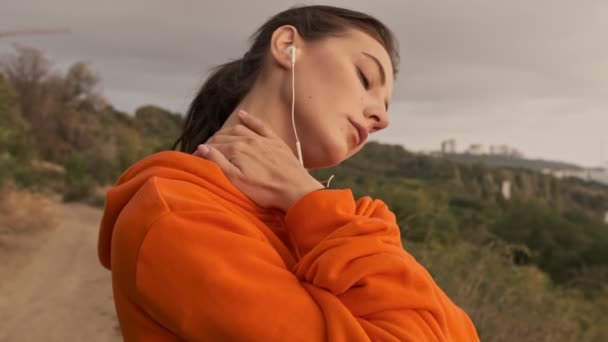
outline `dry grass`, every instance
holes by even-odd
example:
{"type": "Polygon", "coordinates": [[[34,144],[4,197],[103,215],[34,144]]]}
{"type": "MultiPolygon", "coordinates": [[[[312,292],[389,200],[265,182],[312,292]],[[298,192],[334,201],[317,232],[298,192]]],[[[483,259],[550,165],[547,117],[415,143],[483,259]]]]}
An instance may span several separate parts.
{"type": "Polygon", "coordinates": [[[32,160],[31,162],[31,166],[36,169],[43,170],[44,170],[57,173],[62,175],[66,173],[65,168],[66,167],[61,166],[61,165],[42,160],[32,160]]]}
{"type": "Polygon", "coordinates": [[[14,235],[18,235],[38,232],[54,228],[57,224],[56,211],[54,201],[48,197],[39,194],[17,190],[15,187],[8,185],[1,188],[2,196],[0,196],[0,245],[3,239],[14,235]]]}
{"type": "Polygon", "coordinates": [[[55,204],[57,200],[43,195],[17,190],[14,186],[6,185],[0,188],[1,193],[0,200],[0,261],[0,279],[11,276],[20,271],[30,260],[32,253],[42,245],[53,229],[58,226],[58,218],[56,214],[55,204]]]}

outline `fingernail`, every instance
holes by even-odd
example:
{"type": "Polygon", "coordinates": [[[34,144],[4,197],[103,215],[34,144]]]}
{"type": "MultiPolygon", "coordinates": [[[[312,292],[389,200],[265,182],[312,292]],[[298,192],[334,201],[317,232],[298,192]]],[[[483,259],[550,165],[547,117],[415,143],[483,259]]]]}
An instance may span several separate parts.
{"type": "Polygon", "coordinates": [[[209,151],[209,147],[203,144],[202,144],[197,147],[197,151],[204,157],[209,151]]]}
{"type": "Polygon", "coordinates": [[[240,117],[245,117],[249,114],[247,112],[243,110],[239,110],[239,113],[238,113],[240,117]]]}

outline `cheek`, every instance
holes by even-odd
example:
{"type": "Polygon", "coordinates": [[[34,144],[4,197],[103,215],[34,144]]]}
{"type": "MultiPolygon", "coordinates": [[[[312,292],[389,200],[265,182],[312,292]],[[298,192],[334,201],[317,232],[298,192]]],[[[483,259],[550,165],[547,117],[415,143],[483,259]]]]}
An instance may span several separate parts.
{"type": "Polygon", "coordinates": [[[328,78],[327,81],[315,82],[308,82],[301,87],[297,93],[298,98],[296,98],[297,104],[304,106],[303,110],[306,112],[313,111],[320,115],[330,116],[334,116],[339,113],[347,114],[351,116],[358,115],[357,111],[361,108],[365,101],[365,94],[358,89],[356,84],[349,82],[334,82],[328,78]]]}
{"type": "Polygon", "coordinates": [[[314,61],[309,61],[301,66],[299,71],[296,66],[296,81],[298,87],[317,98],[329,97],[337,100],[341,97],[347,97],[352,100],[356,95],[356,99],[361,95],[356,92],[361,87],[359,78],[351,65],[344,61],[333,59],[328,57],[327,59],[318,59],[314,61]]]}
{"type": "Polygon", "coordinates": [[[348,132],[347,117],[360,117],[362,105],[365,100],[365,94],[361,89],[360,80],[352,75],[352,71],[343,65],[331,67],[327,65],[322,65],[311,67],[307,65],[300,68],[301,77],[296,76],[296,115],[304,128],[312,135],[323,132],[326,138],[335,139],[339,136],[342,140],[348,132]]]}

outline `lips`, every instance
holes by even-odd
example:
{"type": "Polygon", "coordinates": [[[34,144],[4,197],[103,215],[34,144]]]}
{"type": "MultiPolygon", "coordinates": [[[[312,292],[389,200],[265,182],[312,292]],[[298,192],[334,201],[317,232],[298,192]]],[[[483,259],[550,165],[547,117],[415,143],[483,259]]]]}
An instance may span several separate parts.
{"type": "Polygon", "coordinates": [[[356,145],[356,147],[358,147],[366,141],[368,136],[368,131],[364,127],[364,126],[354,121],[350,120],[349,120],[352,125],[354,126],[357,131],[358,135],[358,139],[356,145]]]}

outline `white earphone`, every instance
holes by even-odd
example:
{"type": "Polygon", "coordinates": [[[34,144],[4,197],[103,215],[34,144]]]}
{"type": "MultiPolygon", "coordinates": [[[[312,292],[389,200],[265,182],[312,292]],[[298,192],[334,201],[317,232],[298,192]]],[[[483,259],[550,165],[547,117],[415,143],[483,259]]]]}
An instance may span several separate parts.
{"type": "Polygon", "coordinates": [[[287,53],[290,55],[292,68],[291,67],[292,73],[292,89],[291,108],[292,122],[295,136],[296,140],[296,144],[298,155],[299,160],[302,165],[304,165],[302,156],[301,145],[297,133],[295,122],[295,72],[296,52],[296,48],[294,45],[290,45],[287,49],[287,53]]]}
{"type": "Polygon", "coordinates": [[[296,47],[294,45],[290,45],[287,49],[287,51],[291,58],[291,62],[293,66],[295,64],[296,56],[296,47]]]}
{"type": "MultiPolygon", "coordinates": [[[[294,45],[290,45],[286,50],[291,58],[292,82],[292,88],[291,109],[292,121],[294,132],[296,140],[296,146],[300,163],[304,166],[303,160],[301,146],[297,133],[295,122],[295,74],[296,52],[296,48],[294,45]]],[[[326,188],[329,188],[329,185],[334,175],[331,176],[326,183],[326,188]]]]}

